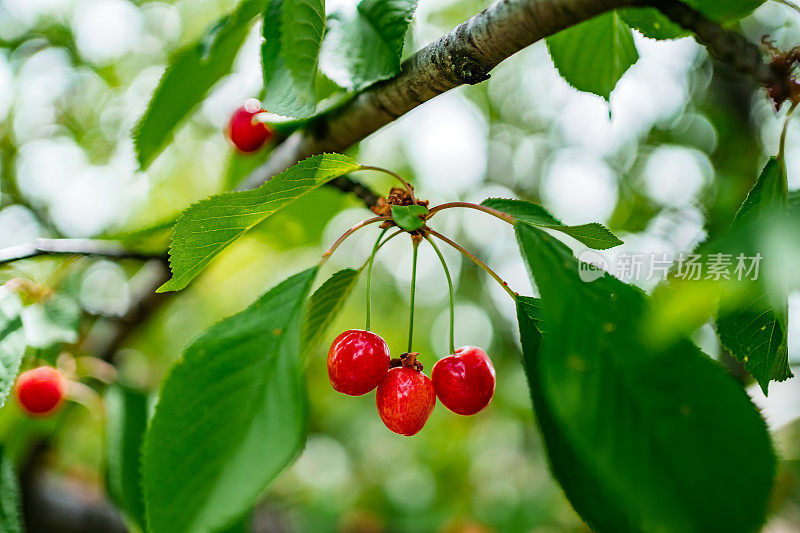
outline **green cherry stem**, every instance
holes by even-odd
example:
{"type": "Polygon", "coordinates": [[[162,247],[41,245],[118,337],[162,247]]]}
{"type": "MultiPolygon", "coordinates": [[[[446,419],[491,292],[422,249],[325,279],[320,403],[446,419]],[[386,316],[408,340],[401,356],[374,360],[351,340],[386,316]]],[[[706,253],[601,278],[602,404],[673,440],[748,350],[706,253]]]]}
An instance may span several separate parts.
{"type": "Polygon", "coordinates": [[[384,228],[381,232],[376,240],[369,258],[368,263],[366,286],[366,331],[370,331],[371,321],[371,282],[374,259],[378,249],[380,248],[382,238],[388,232],[390,228],[384,228]]]}
{"type": "Polygon", "coordinates": [[[341,243],[358,230],[368,225],[375,223],[392,219],[392,216],[379,216],[361,222],[353,226],[340,236],[328,250],[323,254],[320,262],[320,266],[324,264],[341,243]]]}
{"type": "Polygon", "coordinates": [[[780,137],[779,145],[779,149],[777,157],[779,160],[785,171],[785,160],[784,156],[785,152],[785,147],[789,124],[793,114],[797,108],[799,102],[794,102],[791,106],[785,118],[785,119],[780,137]]]}
{"type": "Polygon", "coordinates": [[[414,315],[416,282],[417,264],[419,242],[415,241],[412,241],[413,250],[412,267],[411,289],[410,298],[410,305],[409,328],[408,347],[407,352],[412,352],[414,315]]]}
{"type": "Polygon", "coordinates": [[[443,267],[445,275],[447,280],[449,292],[449,301],[450,323],[449,333],[450,353],[455,354],[454,331],[454,292],[452,280],[450,272],[446,262],[439,248],[430,236],[424,236],[436,253],[443,267]]]}
{"type": "Polygon", "coordinates": [[[397,180],[402,183],[411,196],[412,203],[416,204],[417,203],[413,187],[412,185],[398,174],[390,170],[379,167],[361,165],[358,170],[370,170],[384,173],[393,177],[397,180]]]}
{"type": "MultiPolygon", "coordinates": [[[[400,229],[385,239],[379,244],[377,248],[376,253],[387,243],[395,237],[400,234],[405,232],[405,230],[400,229]]],[[[369,263],[369,256],[358,270],[361,271],[368,267],[369,263]]]]}
{"type": "Polygon", "coordinates": [[[515,300],[518,296],[508,285],[503,279],[484,263],[473,254],[460,245],[434,230],[427,228],[427,230],[430,234],[447,243],[456,249],[472,261],[487,273],[515,300]]]}
{"type": "Polygon", "coordinates": [[[514,225],[514,218],[506,213],[478,204],[466,202],[449,202],[451,203],[440,204],[430,209],[427,218],[430,219],[436,212],[447,209],[460,207],[461,208],[467,208],[477,210],[491,215],[510,224],[514,225]]]}

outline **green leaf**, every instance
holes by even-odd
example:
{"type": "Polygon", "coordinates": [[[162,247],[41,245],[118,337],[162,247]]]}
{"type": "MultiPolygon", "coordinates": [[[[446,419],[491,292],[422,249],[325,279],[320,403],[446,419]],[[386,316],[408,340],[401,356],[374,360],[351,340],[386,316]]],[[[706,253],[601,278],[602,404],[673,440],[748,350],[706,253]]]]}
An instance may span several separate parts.
{"type": "MultiPolygon", "coordinates": [[[[619,11],[624,21],[630,26],[639,31],[647,37],[661,40],[679,38],[692,34],[660,12],[657,8],[651,7],[643,8],[633,7],[624,9],[619,11]]],[[[727,0],[722,2],[718,0],[684,0],[685,3],[693,7],[713,20],[720,23],[730,23],[742,18],[764,3],[764,0],[727,0]]]]}
{"type": "Polygon", "coordinates": [[[170,248],[170,266],[173,277],[159,288],[158,293],[183,289],[219,253],[249,230],[289,203],[337,177],[359,169],[359,165],[349,157],[337,154],[322,154],[310,157],[274,177],[257,189],[219,194],[193,204],[181,215],[175,226],[170,248]]]}
{"type": "MultiPolygon", "coordinates": [[[[793,376],[789,366],[788,351],[788,287],[783,283],[778,298],[771,298],[767,287],[757,280],[741,280],[747,295],[743,304],[731,309],[721,306],[717,322],[718,335],[723,345],[743,364],[745,368],[757,381],[766,395],[770,381],[783,381],[793,376]]],[[[766,224],[787,213],[786,177],[781,164],[776,158],[771,158],[736,214],[733,224],[733,231],[745,231],[757,224],[766,224]]],[[[750,247],[747,251],[750,257],[764,252],[759,245],[750,247]]],[[[771,261],[769,257],[764,257],[764,263],[771,261]]]]}
{"type": "Polygon", "coordinates": [[[407,231],[414,231],[423,227],[425,223],[423,216],[428,213],[427,207],[420,205],[415,205],[401,206],[393,205],[391,209],[393,220],[399,227],[407,231]]]}
{"type": "Polygon", "coordinates": [[[673,22],[656,8],[650,7],[645,8],[627,8],[619,11],[621,17],[629,26],[637,30],[645,36],[654,39],[663,40],[674,39],[690,35],[690,32],[673,22]]]}
{"type": "Polygon", "coordinates": [[[362,0],[354,10],[351,5],[343,7],[329,17],[327,30],[323,43],[320,68],[329,78],[341,86],[353,90],[358,90],[376,81],[389,78],[399,72],[405,36],[417,5],[417,0],[362,0]]]}
{"type": "Polygon", "coordinates": [[[325,7],[324,0],[269,0],[264,13],[263,35],[264,39],[261,51],[265,90],[264,106],[272,112],[291,117],[306,117],[312,115],[316,108],[316,98],[315,83],[317,75],[317,67],[323,35],[325,31],[325,7]]]}
{"type": "Polygon", "coordinates": [[[12,462],[8,455],[2,447],[0,447],[0,531],[7,533],[23,533],[22,523],[21,497],[17,479],[12,462]]]}
{"type": "Polygon", "coordinates": [[[580,515],[598,533],[654,533],[667,531],[749,533],[763,525],[775,469],[775,458],[766,425],[744,390],[717,364],[686,340],[664,349],[654,349],[639,331],[639,317],[644,315],[649,304],[646,294],[608,275],[587,284],[580,279],[578,263],[565,245],[532,226],[516,225],[519,246],[542,297],[545,331],[542,338],[523,298],[518,303],[525,369],[553,474],[580,515]]]}
{"type": "Polygon", "coordinates": [[[16,294],[5,287],[0,286],[0,408],[4,405],[6,399],[12,388],[20,369],[21,362],[25,351],[25,335],[20,317],[21,303],[16,294]]]}
{"type": "Polygon", "coordinates": [[[594,93],[608,100],[612,91],[621,77],[639,58],[630,27],[624,22],[618,12],[614,11],[595,17],[545,39],[554,63],[562,77],[571,85],[579,90],[594,93]]]}
{"type": "Polygon", "coordinates": [[[142,118],[134,129],[133,136],[139,164],[144,170],[170,140],[175,129],[205,97],[216,83],[224,76],[230,73],[236,55],[248,33],[251,22],[263,9],[266,0],[243,0],[235,11],[216,22],[201,39],[178,50],[170,57],[168,66],[142,118]]]}
{"type": "Polygon", "coordinates": [[[123,513],[128,523],[132,523],[141,531],[145,531],[145,513],[139,468],[141,461],[140,453],[148,421],[149,405],[148,396],[144,393],[123,385],[112,385],[105,393],[106,417],[106,462],[107,466],[106,479],[109,495],[112,501],[123,513]]]}
{"type": "Polygon", "coordinates": [[[342,307],[349,296],[358,278],[360,271],[353,269],[344,269],[335,273],[318,288],[310,298],[308,310],[303,329],[303,340],[304,352],[316,345],[342,307]]]}
{"type": "Polygon", "coordinates": [[[571,226],[565,225],[554,217],[540,205],[520,200],[491,198],[482,202],[483,205],[510,215],[517,221],[527,224],[559,231],[572,237],[589,247],[595,249],[607,249],[624,243],[613,234],[604,226],[598,223],[593,223],[571,226]]]}
{"type": "Polygon", "coordinates": [[[778,213],[787,211],[788,197],[786,182],[786,178],[781,165],[777,158],[772,157],[765,166],[753,187],[740,207],[735,216],[733,224],[733,228],[739,228],[774,216],[778,213]]]}
{"type": "Polygon", "coordinates": [[[682,0],[687,4],[695,8],[709,18],[717,22],[724,23],[729,23],[740,19],[749,14],[766,1],[764,0],[727,0],[723,1],[717,0],[682,0]]]}
{"type": "Polygon", "coordinates": [[[145,438],[143,464],[144,490],[148,525],[150,533],[195,532],[218,530],[232,524],[251,509],[265,489],[297,454],[303,444],[307,415],[306,398],[300,352],[305,303],[316,272],[316,267],[295,275],[271,289],[245,310],[211,327],[190,344],[164,381],[156,409],[145,438]]]}
{"type": "Polygon", "coordinates": [[[790,216],[793,220],[800,220],[800,191],[793,191],[788,194],[788,208],[790,216]]]}

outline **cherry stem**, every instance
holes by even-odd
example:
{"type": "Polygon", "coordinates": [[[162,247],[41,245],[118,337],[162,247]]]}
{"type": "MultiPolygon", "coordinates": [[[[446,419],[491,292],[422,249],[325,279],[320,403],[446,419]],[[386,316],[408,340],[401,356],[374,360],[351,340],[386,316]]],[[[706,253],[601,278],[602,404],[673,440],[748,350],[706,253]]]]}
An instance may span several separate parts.
{"type": "Polygon", "coordinates": [[[508,285],[503,279],[484,263],[473,254],[460,245],[434,230],[427,228],[427,230],[430,234],[447,243],[456,249],[472,261],[486,272],[516,301],[517,295],[508,285]]]}
{"type": "Polygon", "coordinates": [[[449,333],[450,353],[455,354],[454,331],[454,290],[450,272],[446,262],[439,248],[430,236],[424,236],[436,253],[443,267],[445,275],[447,280],[449,292],[449,301],[450,323],[449,333]]]}
{"type": "Polygon", "coordinates": [[[430,209],[428,215],[429,220],[436,212],[447,209],[454,208],[468,208],[477,210],[489,214],[510,224],[514,225],[514,218],[506,213],[478,204],[466,202],[450,202],[452,203],[447,203],[436,206],[430,209]]]}
{"type": "Polygon", "coordinates": [[[363,165],[358,169],[363,170],[370,170],[384,173],[389,175],[401,182],[410,195],[412,200],[412,203],[416,204],[417,202],[414,192],[413,186],[407,181],[398,174],[390,170],[379,167],[371,166],[365,166],[363,165]]]}
{"type": "Polygon", "coordinates": [[[419,241],[412,241],[413,250],[412,265],[411,291],[410,296],[410,305],[409,328],[408,348],[407,352],[412,352],[413,331],[415,300],[416,278],[419,241]]]}
{"type": "Polygon", "coordinates": [[[366,282],[366,331],[370,331],[371,319],[371,282],[374,259],[378,249],[380,248],[382,238],[388,232],[390,228],[384,228],[381,232],[376,240],[371,254],[368,261],[367,277],[366,282]]]}
{"type": "MultiPolygon", "coordinates": [[[[792,116],[797,107],[800,102],[794,102],[790,108],[785,118],[780,138],[778,155],[777,157],[784,170],[784,181],[787,182],[788,178],[787,174],[784,153],[785,155],[785,147],[789,124],[792,116]]],[[[785,189],[788,190],[788,183],[785,184],[785,189]]]]}
{"type": "Polygon", "coordinates": [[[343,241],[347,239],[351,235],[358,230],[368,225],[375,223],[392,219],[392,216],[379,216],[361,222],[353,226],[340,236],[328,250],[323,254],[320,262],[320,266],[326,262],[327,260],[343,241]]]}

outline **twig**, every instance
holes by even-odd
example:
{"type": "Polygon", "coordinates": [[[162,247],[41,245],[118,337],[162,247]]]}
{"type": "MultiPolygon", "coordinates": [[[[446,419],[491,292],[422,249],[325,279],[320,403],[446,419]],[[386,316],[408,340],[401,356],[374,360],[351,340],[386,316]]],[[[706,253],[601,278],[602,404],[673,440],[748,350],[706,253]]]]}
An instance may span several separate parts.
{"type": "Polygon", "coordinates": [[[341,176],[330,181],[327,185],[338,189],[344,193],[351,193],[364,202],[367,207],[377,206],[380,196],[371,189],[360,182],[351,178],[348,176],[341,176]]]}
{"type": "Polygon", "coordinates": [[[790,79],[783,75],[764,60],[761,49],[741,35],[735,32],[727,30],[720,25],[707,19],[703,14],[682,2],[674,0],[646,0],[646,4],[656,8],[677,24],[694,33],[697,41],[704,45],[715,58],[749,77],[759,84],[766,87],[776,87],[782,90],[787,94],[791,94],[793,90],[790,79]]]}
{"type": "Polygon", "coordinates": [[[501,62],[534,42],[614,8],[634,5],[636,0],[498,0],[439,39],[420,50],[403,62],[400,73],[391,79],[376,83],[366,88],[349,101],[312,120],[308,127],[291,135],[271,152],[269,158],[243,181],[243,188],[253,188],[302,159],[322,152],[341,152],[416,107],[440,94],[464,84],[476,84],[488,79],[490,71],[501,62]]]}
{"type": "Polygon", "coordinates": [[[327,260],[338,247],[345,240],[356,231],[368,225],[379,222],[391,220],[392,216],[379,216],[357,223],[340,236],[327,251],[323,253],[320,265],[324,264],[327,260]]]}
{"type": "Polygon", "coordinates": [[[306,157],[324,152],[341,152],[423,103],[449,90],[464,84],[474,84],[488,79],[490,71],[502,61],[533,43],[609,10],[626,7],[655,7],[680,25],[696,33],[698,41],[706,45],[714,56],[766,86],[789,84],[762,57],[759,48],[740,35],[706,19],[703,15],[678,0],[498,0],[439,39],[419,51],[403,62],[401,72],[393,78],[376,83],[366,88],[349,101],[313,119],[307,128],[294,133],[272,151],[269,158],[243,181],[243,188],[253,188],[306,157]]]}
{"type": "Polygon", "coordinates": [[[43,255],[94,255],[122,259],[138,259],[143,260],[158,259],[166,261],[166,254],[155,254],[133,251],[116,242],[93,239],[72,238],[56,239],[39,238],[29,243],[11,247],[0,249],[0,264],[43,255]]]}

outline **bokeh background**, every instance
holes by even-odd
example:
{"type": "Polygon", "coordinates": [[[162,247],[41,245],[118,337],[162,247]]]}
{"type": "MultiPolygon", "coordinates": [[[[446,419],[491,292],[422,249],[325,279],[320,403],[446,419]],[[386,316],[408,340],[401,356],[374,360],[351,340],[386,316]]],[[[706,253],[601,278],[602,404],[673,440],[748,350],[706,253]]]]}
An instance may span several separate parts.
{"type": "MultiPolygon", "coordinates": [[[[609,101],[571,89],[558,75],[542,42],[500,64],[487,82],[442,95],[368,138],[351,152],[361,162],[393,169],[413,180],[419,196],[437,202],[511,196],[538,201],[567,223],[603,222],[626,242],[613,253],[668,253],[672,258],[725,229],[769,154],[776,153],[783,116],[746,79],[715,62],[690,38],[656,43],[636,35],[641,58],[624,76],[609,101]]],[[[234,1],[0,0],[0,248],[23,244],[37,237],[85,237],[135,232],[140,247],[164,251],[169,238],[165,225],[194,201],[228,188],[251,162],[234,155],[222,132],[232,111],[262,90],[256,27],[238,56],[233,74],[223,79],[147,172],[138,171],[129,132],[143,112],[172,50],[193,40],[234,5],[234,1]]],[[[259,531],[565,532],[586,530],[548,473],[523,374],[513,304],[491,279],[450,249],[443,249],[456,283],[456,344],[483,346],[496,363],[498,388],[488,410],[467,419],[438,406],[424,430],[412,439],[389,433],[376,414],[373,393],[357,399],[338,395],[328,384],[325,363],[327,344],[342,329],[364,326],[364,278],[318,349],[308,355],[310,431],[304,454],[272,487],[253,518],[259,531]]],[[[122,381],[155,393],[162,376],[190,339],[217,320],[241,310],[275,282],[310,265],[346,228],[370,215],[355,199],[325,188],[264,223],[219,257],[189,288],[159,305],[112,355],[122,381]]],[[[132,304],[163,273],[158,262],[61,257],[30,260],[0,267],[0,283],[20,276],[57,291],[64,301],[61,331],[45,318],[31,349],[42,359],[68,361],[97,352],[114,325],[130,316],[132,304]]],[[[0,437],[24,472],[35,456],[38,481],[69,505],[101,505],[104,500],[103,410],[88,390],[83,397],[49,421],[30,421],[11,400],[0,412],[0,437]]],[[[768,400],[753,385],[748,388],[771,424],[782,459],[769,532],[800,532],[800,380],[772,385],[768,400]]],[[[447,212],[438,215],[433,226],[476,252],[520,293],[534,294],[509,227],[479,213],[447,212]]],[[[397,354],[405,349],[411,266],[410,244],[400,237],[380,251],[373,276],[374,328],[397,354]]],[[[422,246],[418,277],[416,345],[428,370],[447,350],[447,291],[441,267],[429,246],[422,246]]],[[[473,0],[421,0],[407,45],[408,53],[423,46],[487,5],[473,0]]],[[[741,31],[755,43],[766,33],[784,50],[800,43],[800,13],[770,1],[741,23],[741,31]]],[[[340,268],[361,265],[378,231],[373,228],[355,236],[335,253],[320,279],[340,268]]],[[[786,154],[791,191],[800,187],[800,123],[791,124],[786,154]]],[[[791,295],[789,345],[792,365],[800,364],[800,294],[791,295]]],[[[708,325],[695,338],[710,355],[724,358],[708,325]]],[[[392,184],[378,174],[358,176],[383,193],[392,184]]],[[[644,289],[652,289],[657,280],[639,280],[644,289]]],[[[86,385],[100,391],[103,384],[87,379],[86,385]]]]}

